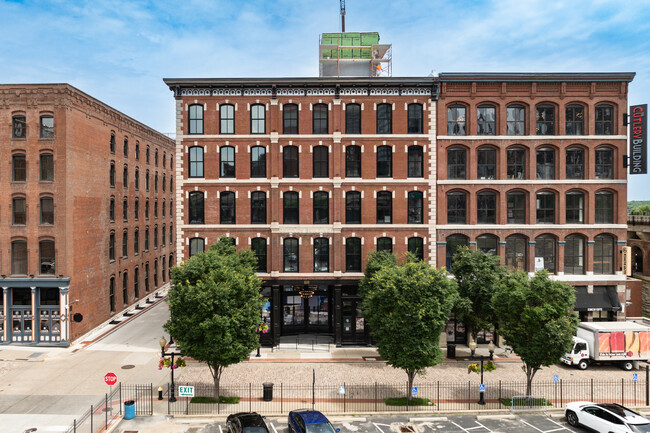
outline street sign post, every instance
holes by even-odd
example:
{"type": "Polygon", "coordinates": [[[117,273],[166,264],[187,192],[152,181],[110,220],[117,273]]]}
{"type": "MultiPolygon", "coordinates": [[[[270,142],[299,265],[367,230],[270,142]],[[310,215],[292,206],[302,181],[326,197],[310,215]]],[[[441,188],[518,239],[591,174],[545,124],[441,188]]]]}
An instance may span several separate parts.
{"type": "Polygon", "coordinates": [[[179,397],[194,397],[194,386],[179,386],[179,397]]]}
{"type": "Polygon", "coordinates": [[[412,389],[412,396],[417,396],[418,390],[416,386],[413,386],[412,389]]]}
{"type": "Polygon", "coordinates": [[[480,393],[484,393],[486,388],[485,385],[486,384],[480,384],[480,390],[479,388],[480,393]]]}
{"type": "Polygon", "coordinates": [[[633,373],[633,382],[637,382],[638,380],[638,375],[637,373],[633,373]]]}
{"type": "Polygon", "coordinates": [[[339,394],[345,394],[345,388],[342,384],[340,387],[339,385],[339,394]]]}
{"type": "Polygon", "coordinates": [[[555,374],[553,377],[554,384],[555,383],[559,383],[559,375],[555,374]]]}
{"type": "Polygon", "coordinates": [[[109,372],[104,376],[104,380],[107,385],[111,386],[116,384],[117,382],[117,375],[111,372],[109,372]]]}

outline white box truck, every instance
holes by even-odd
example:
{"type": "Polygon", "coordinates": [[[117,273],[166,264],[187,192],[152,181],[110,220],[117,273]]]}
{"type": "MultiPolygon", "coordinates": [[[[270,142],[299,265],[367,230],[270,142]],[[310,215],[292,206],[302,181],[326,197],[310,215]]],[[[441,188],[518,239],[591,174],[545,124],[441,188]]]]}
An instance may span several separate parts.
{"type": "Polygon", "coordinates": [[[574,345],[570,353],[565,354],[561,359],[562,363],[575,366],[583,371],[592,363],[616,363],[626,370],[638,369],[638,362],[650,360],[650,326],[644,324],[627,321],[619,322],[580,322],[577,331],[577,335],[573,337],[574,345]]]}

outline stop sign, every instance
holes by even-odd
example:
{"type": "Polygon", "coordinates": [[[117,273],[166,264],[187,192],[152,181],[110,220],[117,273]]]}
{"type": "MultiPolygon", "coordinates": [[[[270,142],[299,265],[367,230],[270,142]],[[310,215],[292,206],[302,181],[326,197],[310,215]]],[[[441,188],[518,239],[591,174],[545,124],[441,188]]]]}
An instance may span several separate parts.
{"type": "Polygon", "coordinates": [[[117,383],[117,378],[116,374],[109,372],[104,376],[104,380],[106,384],[111,386],[117,383]]]}

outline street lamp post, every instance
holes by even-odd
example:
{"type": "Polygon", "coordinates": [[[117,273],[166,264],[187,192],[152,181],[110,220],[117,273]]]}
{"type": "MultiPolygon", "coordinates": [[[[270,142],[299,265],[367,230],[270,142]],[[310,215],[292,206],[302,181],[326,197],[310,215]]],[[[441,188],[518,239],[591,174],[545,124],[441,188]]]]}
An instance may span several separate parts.
{"type": "MultiPolygon", "coordinates": [[[[477,343],[474,341],[469,342],[469,347],[471,351],[471,359],[480,359],[480,366],[481,370],[480,371],[481,379],[480,397],[477,403],[480,405],[485,405],[483,388],[484,382],[483,378],[484,368],[484,361],[487,356],[483,355],[475,356],[475,351],[477,347],[477,343]]],[[[495,348],[494,344],[491,340],[488,345],[489,353],[489,360],[492,360],[495,348]]]]}
{"type": "MultiPolygon", "coordinates": [[[[169,355],[171,358],[171,363],[170,367],[171,373],[171,389],[168,401],[171,402],[176,402],[175,394],[174,373],[174,356],[183,356],[182,352],[175,352],[171,351],[169,352],[165,352],[165,348],[167,344],[166,340],[163,335],[159,341],[161,348],[161,353],[162,359],[169,355]]],[[[169,340],[170,346],[173,342],[173,340],[170,336],[170,342],[169,340]]]]}

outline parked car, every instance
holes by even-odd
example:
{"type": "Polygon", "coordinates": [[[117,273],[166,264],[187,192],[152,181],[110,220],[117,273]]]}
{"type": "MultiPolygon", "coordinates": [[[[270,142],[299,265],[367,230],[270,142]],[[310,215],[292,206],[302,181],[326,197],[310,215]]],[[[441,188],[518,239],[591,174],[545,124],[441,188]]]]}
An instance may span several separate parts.
{"type": "Polygon", "coordinates": [[[580,425],[600,433],[646,433],[650,432],[650,421],[639,414],[619,404],[597,403],[583,401],[567,403],[565,410],[565,415],[569,424],[575,427],[580,425]]]}
{"type": "Polygon", "coordinates": [[[228,433],[269,433],[268,428],[262,416],[255,412],[242,412],[240,413],[232,414],[227,417],[226,424],[228,433]]]}
{"type": "Polygon", "coordinates": [[[288,424],[290,433],[332,433],[339,432],[341,429],[335,429],[326,417],[321,412],[307,409],[301,409],[289,412],[288,419],[288,424]]]}

